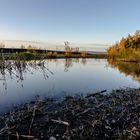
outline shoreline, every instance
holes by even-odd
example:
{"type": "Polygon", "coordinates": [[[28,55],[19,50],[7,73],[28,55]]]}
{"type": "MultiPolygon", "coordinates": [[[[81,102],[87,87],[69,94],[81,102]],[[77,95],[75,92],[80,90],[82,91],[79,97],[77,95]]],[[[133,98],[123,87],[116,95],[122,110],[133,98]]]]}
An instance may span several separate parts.
{"type": "Polygon", "coordinates": [[[115,62],[122,62],[135,63],[140,63],[140,61],[136,60],[132,60],[124,59],[116,59],[108,58],[106,59],[111,60],[115,62]]]}
{"type": "Polygon", "coordinates": [[[4,54],[0,56],[0,60],[36,60],[51,59],[65,59],[74,58],[72,59],[77,58],[81,59],[80,58],[86,59],[90,58],[93,59],[91,58],[100,59],[106,59],[108,58],[107,55],[101,54],[89,55],[89,54],[85,56],[81,56],[80,54],[72,54],[71,56],[67,56],[64,54],[59,54],[55,56],[49,56],[45,54],[41,54],[29,53],[20,53],[18,54],[7,54],[9,55],[4,54]]]}
{"type": "Polygon", "coordinates": [[[140,139],[140,93],[140,89],[128,88],[124,89],[117,89],[110,92],[109,93],[105,91],[100,92],[91,94],[86,96],[67,96],[64,100],[60,101],[51,99],[46,99],[33,101],[29,103],[24,104],[16,108],[14,111],[7,113],[0,118],[0,139],[5,140],[9,137],[12,140],[20,138],[20,139],[24,139],[31,138],[29,139],[48,140],[64,140],[75,139],[75,140],[79,139],[83,140],[88,139],[134,139],[140,139]]]}

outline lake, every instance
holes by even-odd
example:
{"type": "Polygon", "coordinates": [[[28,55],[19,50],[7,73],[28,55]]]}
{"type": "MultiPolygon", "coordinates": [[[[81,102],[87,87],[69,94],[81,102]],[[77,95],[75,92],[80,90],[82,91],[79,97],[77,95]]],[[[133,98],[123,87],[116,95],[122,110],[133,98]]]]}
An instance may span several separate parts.
{"type": "Polygon", "coordinates": [[[1,67],[0,80],[0,113],[2,113],[9,110],[13,107],[19,104],[31,101],[38,97],[41,98],[47,97],[52,98],[62,98],[67,95],[71,95],[86,94],[92,93],[103,90],[110,90],[120,88],[131,87],[138,88],[140,85],[139,75],[140,73],[140,67],[136,64],[123,63],[119,65],[110,61],[109,62],[105,59],[49,59],[51,60],[38,61],[34,61],[22,62],[22,65],[18,62],[7,61],[4,68],[1,67]]]}

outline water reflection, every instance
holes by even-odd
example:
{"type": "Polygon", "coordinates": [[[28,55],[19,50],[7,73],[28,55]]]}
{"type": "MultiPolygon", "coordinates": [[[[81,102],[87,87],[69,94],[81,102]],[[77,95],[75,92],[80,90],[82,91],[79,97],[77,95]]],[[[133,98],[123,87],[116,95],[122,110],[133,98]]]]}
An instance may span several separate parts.
{"type": "Polygon", "coordinates": [[[122,75],[118,70],[114,69],[114,66],[110,67],[110,64],[107,68],[108,63],[106,59],[46,59],[48,60],[34,61],[21,61],[17,60],[13,61],[12,60],[8,61],[4,61],[0,62],[0,113],[10,109],[11,106],[31,101],[37,94],[41,97],[62,98],[66,95],[84,94],[97,92],[103,90],[110,90],[122,87],[129,87],[127,86],[135,87],[139,87],[139,83],[133,80],[131,76],[126,77],[123,73],[122,75]]]}
{"type": "Polygon", "coordinates": [[[84,65],[88,64],[87,63],[87,59],[85,58],[81,59],[77,58],[72,59],[74,58],[65,58],[67,59],[62,59],[62,61],[63,62],[60,62],[61,59],[50,59],[46,60],[46,63],[50,63],[51,62],[56,63],[56,65],[61,65],[61,63],[63,63],[64,65],[64,72],[68,72],[71,67],[73,67],[74,64],[79,64],[77,63],[84,65]]]}
{"type": "Polygon", "coordinates": [[[87,63],[86,59],[83,59],[79,60],[78,58],[74,59],[70,58],[71,59],[65,59],[64,66],[64,71],[67,72],[70,68],[71,67],[73,66],[73,63],[80,63],[84,65],[86,65],[86,61],[87,63]]]}
{"type": "MultiPolygon", "coordinates": [[[[3,83],[2,85],[6,88],[4,89],[7,90],[7,80],[11,79],[16,80],[16,82],[21,84],[22,88],[24,85],[23,86],[23,81],[25,78],[25,74],[28,73],[32,74],[33,75],[35,71],[41,71],[42,74],[44,79],[47,80],[49,77],[48,73],[52,74],[51,75],[55,74],[48,68],[47,64],[49,64],[51,62],[56,63],[57,65],[61,64],[59,60],[57,59],[49,59],[47,60],[39,60],[41,61],[34,60],[30,61],[22,60],[0,60],[0,81],[4,82],[3,83]]],[[[69,70],[73,65],[73,63],[80,63],[84,65],[86,65],[86,59],[80,59],[80,61],[79,58],[74,59],[70,58],[68,59],[64,59],[63,64],[64,62],[64,72],[68,72],[69,70]]]]}
{"type": "Polygon", "coordinates": [[[29,73],[33,75],[33,70],[38,70],[42,71],[42,72],[44,79],[46,79],[50,76],[48,76],[48,72],[52,74],[54,73],[48,69],[45,65],[45,61],[43,60],[44,61],[39,61],[33,60],[35,61],[15,60],[0,60],[0,80],[3,81],[3,85],[5,88],[6,91],[7,89],[7,80],[11,79],[12,80],[16,80],[17,83],[21,83],[22,88],[23,86],[23,81],[25,77],[24,78],[25,74],[25,73],[29,73]]]}
{"type": "Polygon", "coordinates": [[[111,67],[116,68],[121,72],[125,74],[127,76],[131,75],[132,76],[134,80],[138,81],[140,84],[140,63],[124,62],[114,61],[110,59],[109,61],[108,59],[108,63],[109,63],[111,67]]]}

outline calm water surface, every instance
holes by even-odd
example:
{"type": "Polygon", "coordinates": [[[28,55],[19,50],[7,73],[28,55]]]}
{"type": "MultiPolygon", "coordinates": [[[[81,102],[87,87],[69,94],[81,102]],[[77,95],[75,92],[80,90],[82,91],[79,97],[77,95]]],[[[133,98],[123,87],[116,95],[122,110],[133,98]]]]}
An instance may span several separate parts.
{"type": "MultiPolygon", "coordinates": [[[[107,89],[110,90],[122,87],[139,87],[140,85],[139,81],[137,80],[135,75],[126,73],[118,67],[114,66],[110,61],[108,64],[107,60],[103,59],[61,59],[57,60],[45,60],[44,65],[39,66],[39,63],[37,67],[35,63],[29,63],[26,67],[21,70],[17,70],[15,69],[9,72],[8,70],[1,74],[0,81],[0,113],[7,111],[15,105],[30,101],[30,100],[35,99],[36,95],[40,95],[40,97],[51,97],[60,98],[66,95],[85,94],[107,89]]],[[[128,68],[124,67],[128,70],[128,68]]]]}

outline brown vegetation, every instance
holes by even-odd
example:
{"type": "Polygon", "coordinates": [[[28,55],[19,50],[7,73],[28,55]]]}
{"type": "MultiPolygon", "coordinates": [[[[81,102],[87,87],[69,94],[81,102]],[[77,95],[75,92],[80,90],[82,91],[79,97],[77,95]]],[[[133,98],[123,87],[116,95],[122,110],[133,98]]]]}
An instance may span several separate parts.
{"type": "Polygon", "coordinates": [[[140,139],[140,121],[139,110],[140,106],[139,102],[140,98],[140,89],[133,89],[127,88],[129,89],[121,89],[112,91],[111,94],[105,94],[101,93],[107,91],[103,91],[85,96],[73,97],[67,97],[62,101],[47,99],[42,100],[38,98],[38,100],[28,103],[16,108],[15,110],[6,114],[0,118],[0,140],[6,140],[9,138],[10,140],[21,139],[27,139],[50,140],[97,140],[101,139],[108,140],[106,139],[118,140],[122,139],[123,140],[136,140],[140,139]]]}
{"type": "Polygon", "coordinates": [[[128,36],[127,38],[123,38],[118,42],[114,45],[110,47],[107,51],[110,58],[116,59],[120,59],[126,61],[132,61],[139,62],[140,60],[140,31],[136,31],[136,32],[133,36],[129,35],[128,36]]]}

